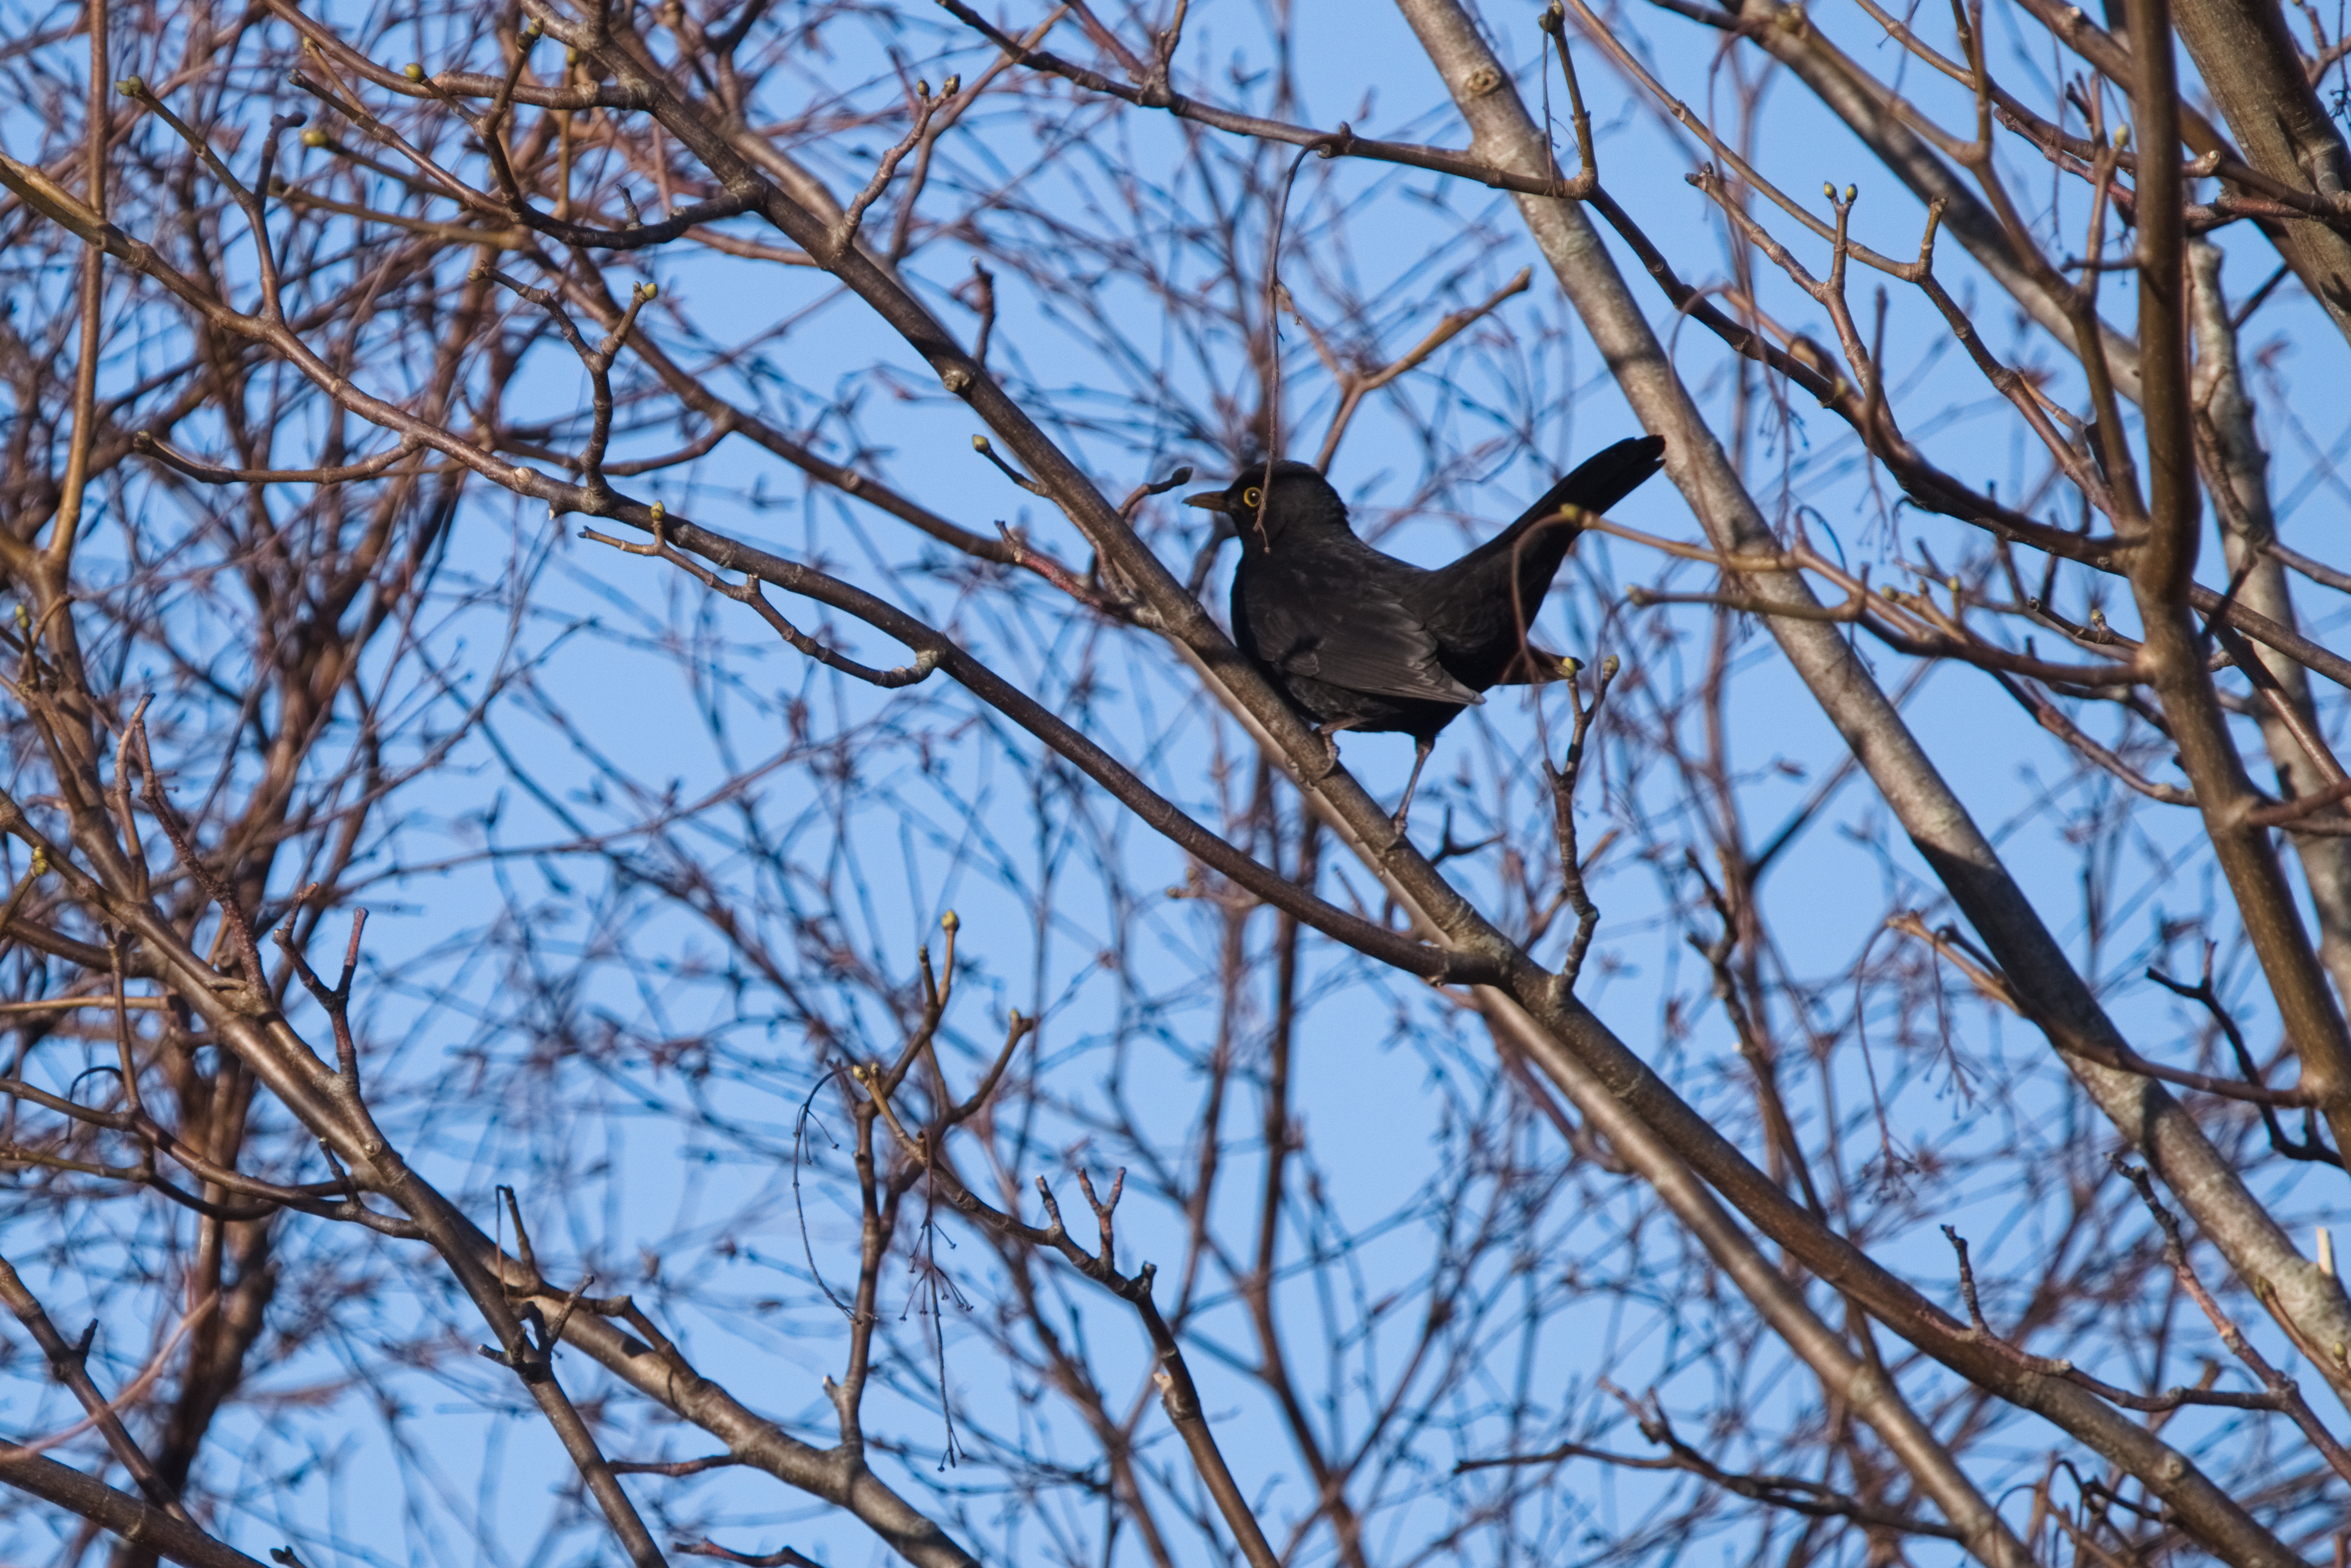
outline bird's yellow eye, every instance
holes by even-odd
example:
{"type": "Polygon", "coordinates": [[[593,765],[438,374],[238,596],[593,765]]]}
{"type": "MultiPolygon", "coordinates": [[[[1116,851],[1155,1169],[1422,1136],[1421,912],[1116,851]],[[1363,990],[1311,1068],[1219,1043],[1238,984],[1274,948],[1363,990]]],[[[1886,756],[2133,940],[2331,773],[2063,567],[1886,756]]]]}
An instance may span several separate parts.
{"type": "Polygon", "coordinates": [[[1260,487],[1251,486],[1243,493],[1242,499],[1245,506],[1251,508],[1256,508],[1261,504],[1263,493],[1260,487]]]}

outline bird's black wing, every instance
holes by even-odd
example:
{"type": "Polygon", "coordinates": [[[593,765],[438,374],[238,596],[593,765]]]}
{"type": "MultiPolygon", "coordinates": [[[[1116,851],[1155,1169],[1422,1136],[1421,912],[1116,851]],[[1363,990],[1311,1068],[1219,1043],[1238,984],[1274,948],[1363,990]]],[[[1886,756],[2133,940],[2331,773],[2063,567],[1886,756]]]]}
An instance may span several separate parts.
{"type": "Polygon", "coordinates": [[[1362,576],[1318,580],[1315,573],[1276,561],[1259,561],[1243,583],[1240,597],[1257,657],[1282,673],[1368,695],[1468,706],[1482,703],[1480,694],[1454,678],[1438,660],[1437,638],[1386,583],[1362,576]]]}

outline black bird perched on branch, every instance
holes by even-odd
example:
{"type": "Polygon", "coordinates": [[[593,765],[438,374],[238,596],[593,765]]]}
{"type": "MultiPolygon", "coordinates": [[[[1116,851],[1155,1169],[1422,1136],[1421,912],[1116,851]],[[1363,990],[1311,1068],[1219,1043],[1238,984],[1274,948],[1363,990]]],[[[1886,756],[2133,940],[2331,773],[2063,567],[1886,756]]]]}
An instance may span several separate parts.
{"type": "Polygon", "coordinates": [[[1540,681],[1555,672],[1560,661],[1530,648],[1524,635],[1587,514],[1603,514],[1660,469],[1665,444],[1660,437],[1621,440],[1582,464],[1499,535],[1446,567],[1427,570],[1384,555],[1353,534],[1343,499],[1315,467],[1289,460],[1249,467],[1225,489],[1186,497],[1188,504],[1227,513],[1244,548],[1232,587],[1232,632],[1241,652],[1329,737],[1342,730],[1406,733],[1417,742],[1413,773],[1395,819],[1399,833],[1436,734],[1493,685],[1540,681]]]}

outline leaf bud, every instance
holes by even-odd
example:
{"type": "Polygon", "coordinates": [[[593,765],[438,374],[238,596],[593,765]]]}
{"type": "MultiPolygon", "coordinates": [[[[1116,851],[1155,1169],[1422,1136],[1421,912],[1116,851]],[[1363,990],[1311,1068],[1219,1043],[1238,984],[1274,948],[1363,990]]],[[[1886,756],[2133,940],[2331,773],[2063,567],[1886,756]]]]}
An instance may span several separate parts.
{"type": "Polygon", "coordinates": [[[130,76],[117,81],[116,86],[118,93],[124,97],[136,99],[147,96],[148,87],[141,77],[130,76]]]}
{"type": "Polygon", "coordinates": [[[420,62],[411,62],[403,68],[403,73],[411,82],[421,82],[424,79],[425,72],[420,62]]]}

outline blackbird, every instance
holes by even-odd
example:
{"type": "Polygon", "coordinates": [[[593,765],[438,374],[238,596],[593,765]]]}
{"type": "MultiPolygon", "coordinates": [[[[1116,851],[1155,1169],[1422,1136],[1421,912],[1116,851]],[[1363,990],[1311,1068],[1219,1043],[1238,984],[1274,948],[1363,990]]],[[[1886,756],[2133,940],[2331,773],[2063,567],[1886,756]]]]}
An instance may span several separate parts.
{"type": "Polygon", "coordinates": [[[1529,648],[1524,634],[1580,528],[1563,507],[1603,514],[1660,469],[1663,438],[1646,436],[1619,441],[1575,468],[1501,533],[1447,566],[1428,570],[1389,557],[1358,538],[1349,524],[1346,505],[1317,468],[1288,460],[1249,466],[1225,489],[1186,497],[1189,504],[1227,514],[1244,547],[1231,591],[1232,635],[1242,653],[1329,737],[1342,730],[1409,733],[1417,744],[1413,773],[1394,821],[1399,833],[1436,735],[1493,685],[1538,681],[1557,670],[1559,661],[1529,648]]]}

